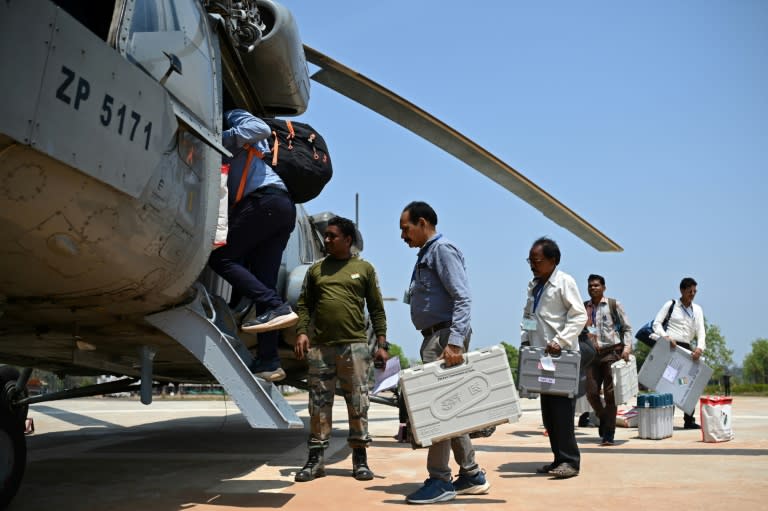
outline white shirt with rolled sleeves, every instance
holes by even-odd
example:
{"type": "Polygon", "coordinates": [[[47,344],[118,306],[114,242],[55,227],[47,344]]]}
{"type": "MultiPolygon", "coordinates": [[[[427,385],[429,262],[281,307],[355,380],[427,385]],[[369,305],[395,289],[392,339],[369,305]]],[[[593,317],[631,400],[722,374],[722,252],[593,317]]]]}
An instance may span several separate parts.
{"type": "Polygon", "coordinates": [[[528,298],[523,314],[524,319],[528,313],[537,320],[537,330],[522,330],[521,339],[523,343],[527,342],[534,347],[545,347],[550,340],[559,344],[562,349],[579,350],[578,337],[587,323],[587,314],[575,280],[569,275],[556,268],[544,286],[538,305],[534,311],[534,303],[533,290],[537,283],[536,278],[528,284],[528,298]]]}
{"type": "Polygon", "coordinates": [[[691,344],[694,338],[696,339],[696,347],[700,348],[702,352],[706,349],[706,341],[703,309],[697,303],[692,303],[693,317],[683,307],[679,299],[676,301],[671,315],[666,330],[661,326],[672,302],[671,300],[667,301],[658,312],[653,323],[653,333],[650,337],[657,340],[661,337],[669,337],[677,342],[682,342],[691,344]]]}

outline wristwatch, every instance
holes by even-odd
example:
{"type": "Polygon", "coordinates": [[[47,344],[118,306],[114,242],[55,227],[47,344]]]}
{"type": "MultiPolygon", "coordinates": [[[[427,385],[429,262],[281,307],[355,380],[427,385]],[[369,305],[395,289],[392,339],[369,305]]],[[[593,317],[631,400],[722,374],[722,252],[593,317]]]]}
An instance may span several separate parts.
{"type": "Polygon", "coordinates": [[[390,348],[390,343],[387,341],[385,341],[384,344],[379,344],[377,345],[377,349],[381,349],[387,352],[389,352],[390,348]]]}

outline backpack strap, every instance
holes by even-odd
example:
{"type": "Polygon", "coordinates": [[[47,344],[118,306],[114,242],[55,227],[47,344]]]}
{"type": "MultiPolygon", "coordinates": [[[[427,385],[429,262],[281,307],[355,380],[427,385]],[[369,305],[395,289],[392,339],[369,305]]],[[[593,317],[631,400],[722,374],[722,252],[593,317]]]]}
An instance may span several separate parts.
{"type": "Polygon", "coordinates": [[[610,311],[614,325],[615,329],[620,332],[623,330],[624,326],[619,317],[617,309],[616,300],[612,298],[608,298],[608,300],[610,311]]]}
{"type": "MultiPolygon", "coordinates": [[[[272,149],[272,160],[271,165],[274,169],[278,163],[279,153],[279,138],[277,132],[273,129],[272,134],[274,141],[272,149]]],[[[289,151],[293,149],[293,140],[295,137],[295,131],[292,122],[289,120],[285,120],[286,125],[288,132],[286,139],[286,147],[289,151]]]]}
{"type": "Polygon", "coordinates": [[[672,314],[676,302],[677,301],[673,299],[671,304],[670,305],[664,320],[662,323],[662,326],[666,332],[666,330],[667,326],[672,314]]]}
{"type": "MultiPolygon", "coordinates": [[[[616,300],[612,298],[607,298],[609,305],[611,316],[615,327],[619,327],[617,330],[623,329],[624,326],[621,321],[619,317],[616,304],[616,300]]],[[[583,302],[585,309],[591,302],[591,300],[587,300],[583,302]]]]}
{"type": "Polygon", "coordinates": [[[254,148],[249,144],[247,144],[243,147],[249,152],[244,166],[235,199],[235,205],[242,199],[245,189],[250,168],[251,163],[254,157],[255,156],[261,159],[263,156],[262,152],[254,148]]]}

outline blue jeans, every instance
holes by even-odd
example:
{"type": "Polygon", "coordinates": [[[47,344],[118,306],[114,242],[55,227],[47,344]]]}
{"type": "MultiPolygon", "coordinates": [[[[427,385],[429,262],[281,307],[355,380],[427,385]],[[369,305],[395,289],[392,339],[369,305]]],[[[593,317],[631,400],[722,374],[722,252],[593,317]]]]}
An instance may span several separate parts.
{"type": "MultiPolygon", "coordinates": [[[[276,291],[278,275],[283,253],[296,222],[296,210],[295,205],[287,193],[272,188],[250,193],[238,203],[230,215],[226,245],[213,251],[209,259],[209,264],[214,271],[231,284],[236,292],[252,300],[257,313],[280,306],[284,302],[276,291]]],[[[279,361],[277,350],[278,332],[274,331],[259,334],[258,357],[262,362],[279,361]]]]}

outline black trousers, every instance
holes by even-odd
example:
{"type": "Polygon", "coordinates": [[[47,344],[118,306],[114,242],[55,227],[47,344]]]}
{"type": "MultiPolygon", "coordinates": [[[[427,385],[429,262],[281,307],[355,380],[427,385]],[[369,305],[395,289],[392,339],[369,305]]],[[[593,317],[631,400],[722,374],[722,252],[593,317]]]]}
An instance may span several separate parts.
{"type": "MultiPolygon", "coordinates": [[[[251,299],[258,314],[281,305],[283,301],[276,288],[283,253],[296,221],[296,207],[287,192],[268,190],[263,193],[258,191],[245,196],[236,206],[230,216],[227,243],[211,253],[209,260],[210,267],[234,287],[235,291],[251,299]]],[[[261,363],[273,366],[279,362],[278,349],[279,332],[271,331],[259,334],[258,357],[261,363]]]]}
{"type": "Polygon", "coordinates": [[[580,470],[580,452],[575,437],[574,419],[575,407],[575,399],[566,397],[541,394],[541,412],[544,426],[547,430],[551,449],[554,455],[554,462],[556,466],[562,463],[567,463],[576,469],[580,470]]]}

